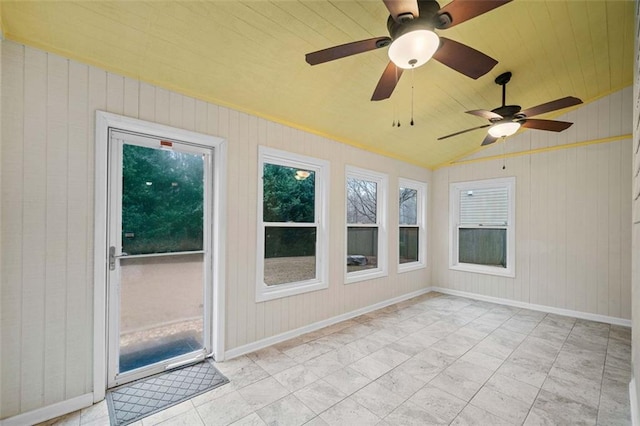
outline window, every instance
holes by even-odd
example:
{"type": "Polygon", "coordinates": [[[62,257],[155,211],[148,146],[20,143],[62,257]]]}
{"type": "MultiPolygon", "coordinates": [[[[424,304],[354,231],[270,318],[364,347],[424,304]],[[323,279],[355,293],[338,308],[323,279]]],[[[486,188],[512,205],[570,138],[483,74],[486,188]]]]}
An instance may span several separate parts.
{"type": "Polygon", "coordinates": [[[353,167],[347,167],[346,178],[346,213],[347,231],[346,282],[348,283],[385,276],[387,272],[386,249],[387,244],[386,233],[386,205],[387,179],[386,175],[353,167]]]}
{"type": "Polygon", "coordinates": [[[450,264],[451,269],[513,277],[515,276],[515,178],[495,179],[471,182],[455,183],[450,185],[450,211],[451,215],[450,264]]]}
{"type": "Polygon", "coordinates": [[[399,246],[398,259],[399,265],[398,272],[404,272],[425,267],[426,265],[426,231],[425,227],[426,199],[426,184],[421,182],[401,178],[399,181],[399,246]]]}
{"type": "Polygon", "coordinates": [[[259,148],[259,168],[260,172],[259,191],[258,217],[257,302],[327,288],[327,214],[328,162],[264,147],[259,148]]]}

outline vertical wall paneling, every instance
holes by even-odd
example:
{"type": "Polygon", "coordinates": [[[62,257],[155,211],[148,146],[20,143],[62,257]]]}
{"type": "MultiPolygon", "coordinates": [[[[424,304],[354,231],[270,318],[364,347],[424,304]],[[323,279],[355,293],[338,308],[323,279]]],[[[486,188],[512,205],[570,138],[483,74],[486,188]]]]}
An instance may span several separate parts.
{"type": "Polygon", "coordinates": [[[597,312],[606,315],[608,311],[608,290],[609,284],[608,280],[609,258],[609,235],[612,231],[609,227],[609,209],[610,187],[608,168],[611,151],[610,147],[598,146],[599,158],[597,178],[597,203],[598,207],[597,222],[597,260],[598,264],[596,278],[597,276],[597,312]]]}
{"type": "MultiPolygon", "coordinates": [[[[245,285],[247,289],[247,297],[239,303],[244,306],[244,317],[239,317],[239,321],[246,324],[254,324],[256,320],[256,311],[254,308],[255,300],[250,299],[254,294],[256,275],[255,268],[247,268],[247,281],[245,285]]],[[[257,155],[257,149],[253,147],[258,143],[258,128],[259,120],[257,117],[249,115],[247,118],[246,128],[247,136],[247,152],[246,165],[258,164],[257,155]]],[[[256,257],[255,236],[257,232],[257,222],[251,220],[249,214],[244,244],[248,251],[247,255],[250,263],[256,257]]],[[[258,180],[261,175],[261,171],[256,168],[247,167],[246,186],[248,190],[247,199],[257,199],[257,194],[258,180]]],[[[256,341],[256,330],[252,327],[245,327],[244,336],[247,342],[256,341]]],[[[249,204],[246,209],[250,209],[249,204]]]]}
{"type": "Polygon", "coordinates": [[[163,124],[170,125],[170,92],[164,89],[160,88],[155,88],[155,116],[154,121],[158,123],[163,124]]]}
{"type": "MultiPolygon", "coordinates": [[[[599,212],[601,215],[601,210],[599,205],[603,202],[597,199],[598,191],[600,187],[598,178],[599,172],[599,152],[591,147],[587,147],[587,177],[584,192],[586,198],[587,214],[587,221],[584,228],[587,237],[586,244],[587,255],[585,265],[599,265],[598,252],[598,240],[599,234],[597,226],[599,212]]],[[[586,308],[587,312],[597,312],[598,306],[598,271],[592,268],[586,276],[587,284],[586,292],[587,300],[587,304],[586,308]]],[[[591,123],[596,122],[591,118],[591,123]]]]}
{"type": "MultiPolygon", "coordinates": [[[[429,192],[438,190],[430,183],[431,172],[237,111],[211,104],[93,67],[7,41],[2,41],[0,86],[2,103],[0,160],[1,210],[1,297],[0,418],[6,418],[93,392],[94,374],[105,374],[94,370],[94,346],[101,352],[106,344],[94,335],[94,320],[102,327],[101,306],[94,306],[94,204],[95,112],[100,110],[218,136],[227,139],[227,191],[225,330],[225,349],[228,350],[398,296],[428,287],[437,249],[430,250],[429,267],[399,275],[394,267],[397,235],[390,231],[389,277],[344,285],[345,202],[344,171],[347,164],[387,173],[392,195],[400,176],[429,183],[429,192]],[[330,161],[329,259],[329,289],[256,304],[255,300],[258,169],[257,146],[265,145],[330,161]]],[[[488,281],[497,293],[506,288],[505,281],[488,281]]],[[[389,213],[389,226],[394,230],[397,213],[389,213]]],[[[436,215],[431,197],[428,193],[430,214],[436,215]]],[[[394,209],[395,194],[389,201],[390,210],[394,209]]]]}
{"type": "Polygon", "coordinates": [[[208,119],[207,110],[207,103],[203,101],[196,100],[194,104],[194,131],[201,133],[207,133],[208,129],[207,128],[208,124],[207,119],[208,119]]]}
{"type": "MultiPolygon", "coordinates": [[[[620,191],[609,192],[608,219],[607,245],[608,247],[607,269],[605,272],[608,274],[607,279],[608,286],[602,290],[609,292],[603,298],[608,304],[606,310],[613,316],[620,316],[620,298],[622,257],[621,248],[622,235],[621,222],[622,216],[621,207],[621,200],[623,196],[620,191]]],[[[611,147],[610,154],[608,161],[608,178],[609,182],[615,182],[620,180],[619,172],[622,167],[621,154],[622,150],[622,146],[618,144],[611,147]]]]}
{"type": "Polygon", "coordinates": [[[177,93],[173,92],[169,92],[169,125],[176,127],[183,128],[183,96],[177,93]]]}
{"type": "Polygon", "coordinates": [[[182,108],[182,124],[180,127],[191,131],[195,131],[196,125],[195,100],[194,98],[188,97],[183,97],[182,108]]]}
{"type": "MultiPolygon", "coordinates": [[[[23,220],[23,166],[24,156],[22,143],[7,143],[7,141],[22,141],[24,137],[24,46],[0,43],[2,47],[2,114],[1,119],[3,145],[0,144],[2,165],[0,169],[2,188],[0,201],[2,212],[2,223],[0,243],[2,247],[2,264],[0,268],[0,336],[10,342],[22,342],[22,304],[23,288],[21,284],[23,275],[22,266],[23,242],[22,238],[23,220]],[[8,181],[14,184],[7,185],[8,181]]],[[[21,344],[0,344],[0,358],[2,362],[0,369],[1,381],[0,396],[2,416],[9,416],[20,412],[21,390],[21,344]]]]}
{"type": "MultiPolygon", "coordinates": [[[[85,284],[87,288],[87,298],[88,316],[89,320],[85,321],[86,333],[92,340],[91,349],[89,353],[93,354],[93,347],[99,346],[100,343],[104,346],[106,342],[95,342],[95,337],[93,333],[94,325],[90,319],[93,318],[93,322],[104,322],[104,317],[94,316],[94,304],[93,286],[86,283],[93,283],[93,237],[94,225],[93,221],[94,215],[94,166],[95,150],[94,146],[95,130],[95,110],[106,110],[107,104],[107,73],[94,67],[89,67],[87,109],[85,113],[88,125],[85,140],[87,147],[87,164],[89,164],[88,174],[85,178],[88,182],[88,197],[90,201],[87,206],[86,219],[89,232],[87,236],[88,242],[87,270],[88,274],[85,278],[85,284]]],[[[93,359],[89,359],[87,363],[86,386],[86,391],[93,390],[93,359]]]]}
{"type": "Polygon", "coordinates": [[[124,77],[110,73],[107,73],[107,102],[106,109],[111,112],[122,115],[124,111],[124,77]]]}
{"type": "Polygon", "coordinates": [[[46,155],[46,231],[45,300],[45,346],[44,370],[50,373],[46,376],[44,396],[46,405],[59,401],[64,398],[65,374],[66,305],[67,261],[67,208],[68,148],[68,62],[60,57],[48,56],[47,90],[46,155]]]}
{"type": "MultiPolygon", "coordinates": [[[[565,291],[565,305],[568,309],[577,310],[576,303],[578,267],[577,253],[573,250],[567,248],[565,264],[566,266],[565,275],[566,284],[565,291]]],[[[577,176],[577,150],[566,150],[566,187],[568,188],[566,192],[566,201],[568,205],[576,205],[576,210],[580,211],[583,207],[579,206],[582,198],[577,192],[571,189],[579,187],[580,182],[577,176]]],[[[569,236],[579,236],[579,227],[575,212],[565,208],[564,212],[565,228],[563,229],[565,240],[569,236]]]]}
{"type": "MultiPolygon", "coordinates": [[[[434,202],[443,204],[439,194],[447,194],[449,183],[503,176],[516,176],[516,277],[512,279],[448,270],[448,259],[434,262],[434,285],[490,296],[620,318],[630,318],[631,300],[629,271],[631,267],[630,247],[631,204],[626,194],[631,192],[629,156],[632,144],[630,138],[616,141],[522,155],[508,159],[506,170],[501,171],[502,159],[496,159],[465,163],[437,170],[434,174],[434,202]]],[[[565,135],[529,130],[510,138],[507,142],[519,150],[536,149],[622,135],[629,131],[630,124],[623,111],[630,110],[629,87],[571,112],[570,119],[574,124],[565,135]]],[[[448,253],[448,212],[434,214],[436,234],[431,236],[436,254],[448,253]]],[[[494,148],[488,148],[486,156],[497,155],[494,148]]]]}
{"type": "MultiPolygon", "coordinates": [[[[590,249],[587,247],[588,241],[589,233],[579,231],[587,228],[589,224],[588,216],[592,208],[586,196],[580,196],[581,192],[575,190],[576,198],[576,207],[573,213],[576,222],[578,226],[575,234],[572,235],[579,248],[584,246],[585,250],[575,251],[577,260],[577,271],[575,280],[576,286],[576,291],[574,295],[576,302],[576,310],[583,311],[587,311],[588,291],[588,272],[584,265],[588,263],[587,255],[590,249]]],[[[576,166],[578,170],[577,189],[588,183],[587,179],[590,173],[589,166],[587,159],[588,155],[588,147],[581,147],[576,149],[576,166]]]]}
{"type": "MultiPolygon", "coordinates": [[[[247,263],[256,257],[251,256],[251,250],[249,250],[251,242],[248,235],[251,229],[249,225],[251,215],[248,210],[250,205],[247,192],[248,188],[251,184],[254,173],[248,172],[252,169],[249,165],[258,163],[250,163],[251,159],[249,155],[248,118],[247,114],[239,114],[237,122],[237,146],[238,156],[245,165],[245,175],[244,184],[239,186],[240,192],[237,194],[239,198],[238,214],[239,218],[239,231],[237,237],[239,246],[246,247],[247,263]]],[[[248,300],[252,294],[253,282],[250,283],[248,277],[248,268],[239,268],[238,275],[238,300],[248,300]]],[[[247,303],[239,303],[237,307],[237,314],[238,322],[244,322],[247,316],[247,303]]],[[[240,341],[246,341],[247,330],[244,326],[237,329],[237,339],[240,341]]]]}
{"type": "Polygon", "coordinates": [[[139,117],[139,105],[140,85],[137,81],[130,78],[124,77],[124,84],[123,115],[130,117],[139,117]]]}
{"type": "MultiPolygon", "coordinates": [[[[631,223],[632,229],[632,257],[631,287],[632,301],[632,354],[631,359],[633,375],[630,386],[632,420],[635,424],[639,421],[640,399],[639,385],[640,385],[640,250],[640,176],[638,172],[640,165],[640,38],[640,1],[635,0],[635,44],[633,65],[634,69],[634,80],[631,101],[633,106],[631,119],[632,123],[633,135],[630,159],[626,161],[632,168],[630,173],[626,174],[626,179],[631,183],[631,189],[626,193],[632,203],[632,211],[628,221],[622,223],[631,223]]],[[[623,192],[623,201],[625,196],[623,192]]]]}
{"type": "Polygon", "coordinates": [[[155,98],[156,92],[154,87],[146,83],[141,82],[139,85],[138,92],[139,90],[139,97],[138,118],[148,121],[155,122],[155,98]]]}
{"type": "Polygon", "coordinates": [[[47,69],[47,54],[30,48],[25,48],[24,82],[25,112],[24,116],[23,201],[23,242],[22,251],[23,279],[21,356],[23,360],[21,372],[21,410],[30,410],[43,405],[44,369],[44,353],[43,349],[45,325],[46,223],[46,181],[47,163],[46,159],[47,69]]]}
{"type": "Polygon", "coordinates": [[[68,135],[68,170],[67,189],[68,199],[66,216],[67,220],[67,296],[65,397],[72,397],[86,392],[87,370],[91,364],[91,346],[86,324],[77,318],[87,318],[91,310],[86,304],[88,288],[86,277],[92,272],[88,269],[86,253],[90,252],[91,242],[87,239],[91,232],[91,228],[85,215],[93,201],[90,197],[90,190],[87,178],[89,171],[87,135],[90,127],[86,112],[88,108],[88,67],[74,62],[69,62],[68,135]]]}

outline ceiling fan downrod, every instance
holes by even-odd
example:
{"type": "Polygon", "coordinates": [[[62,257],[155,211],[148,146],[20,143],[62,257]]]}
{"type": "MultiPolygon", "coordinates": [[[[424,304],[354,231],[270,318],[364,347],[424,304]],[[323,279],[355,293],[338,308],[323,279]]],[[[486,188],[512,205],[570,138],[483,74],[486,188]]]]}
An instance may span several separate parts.
{"type": "Polygon", "coordinates": [[[512,76],[512,72],[506,72],[502,74],[501,74],[495,79],[495,83],[501,86],[502,86],[502,107],[506,107],[506,86],[508,82],[509,82],[512,76]]]}

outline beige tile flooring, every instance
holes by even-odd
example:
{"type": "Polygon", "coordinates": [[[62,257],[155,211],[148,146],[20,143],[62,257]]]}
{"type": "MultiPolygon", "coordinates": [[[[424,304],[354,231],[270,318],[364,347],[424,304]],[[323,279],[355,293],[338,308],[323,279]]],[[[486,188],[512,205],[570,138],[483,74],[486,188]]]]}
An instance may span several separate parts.
{"type": "MultiPolygon", "coordinates": [[[[303,425],[423,425],[438,424],[467,425],[557,425],[576,424],[621,425],[630,424],[628,385],[630,378],[630,328],[616,326],[434,293],[430,293],[217,365],[232,382],[140,421],[134,425],[303,425]]],[[[60,424],[81,425],[109,425],[105,402],[55,420],[60,424]]]]}

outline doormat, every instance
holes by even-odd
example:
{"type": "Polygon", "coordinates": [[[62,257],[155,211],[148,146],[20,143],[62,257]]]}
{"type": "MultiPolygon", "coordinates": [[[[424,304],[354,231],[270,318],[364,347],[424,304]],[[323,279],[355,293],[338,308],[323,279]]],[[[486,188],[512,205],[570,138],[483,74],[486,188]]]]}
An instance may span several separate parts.
{"type": "Polygon", "coordinates": [[[230,381],[216,369],[208,359],[197,364],[162,373],[124,385],[107,392],[106,397],[112,426],[124,426],[205,392],[225,384],[230,381]]]}

